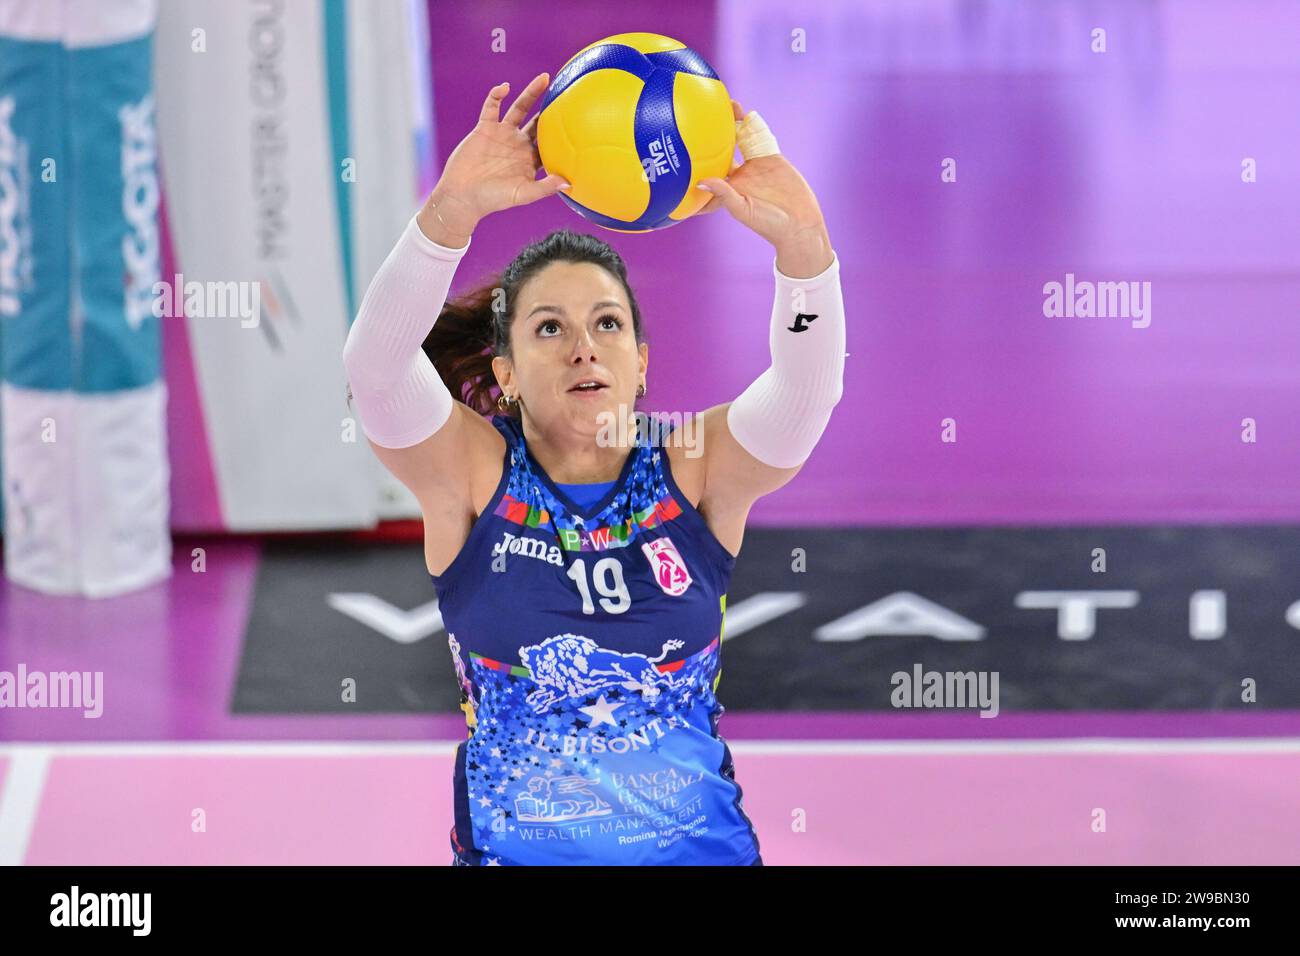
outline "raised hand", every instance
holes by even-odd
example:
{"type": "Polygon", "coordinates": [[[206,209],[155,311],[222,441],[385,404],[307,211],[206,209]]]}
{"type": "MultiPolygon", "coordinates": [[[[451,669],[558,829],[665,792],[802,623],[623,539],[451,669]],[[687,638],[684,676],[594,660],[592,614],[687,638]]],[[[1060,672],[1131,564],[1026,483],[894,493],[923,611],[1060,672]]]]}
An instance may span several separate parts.
{"type": "Polygon", "coordinates": [[[740,104],[732,99],[733,113],[742,134],[740,145],[745,162],[735,167],[725,179],[707,178],[699,183],[715,195],[697,214],[708,214],[724,208],[739,222],[767,239],[777,249],[777,265],[782,273],[795,278],[813,277],[832,264],[833,255],[823,216],[812,188],[795,167],[776,150],[776,142],[757,113],[745,114],[740,104]]]}
{"type": "Polygon", "coordinates": [[[451,153],[436,186],[417,218],[421,229],[436,242],[453,247],[464,247],[478,222],[491,213],[529,203],[551,195],[568,185],[563,178],[552,174],[540,180],[535,177],[542,165],[536,147],[536,115],[523,127],[523,119],[549,85],[549,74],[543,72],[532,80],[501,119],[500,107],[510,88],[507,82],[490,89],[476,125],[451,153]]]}

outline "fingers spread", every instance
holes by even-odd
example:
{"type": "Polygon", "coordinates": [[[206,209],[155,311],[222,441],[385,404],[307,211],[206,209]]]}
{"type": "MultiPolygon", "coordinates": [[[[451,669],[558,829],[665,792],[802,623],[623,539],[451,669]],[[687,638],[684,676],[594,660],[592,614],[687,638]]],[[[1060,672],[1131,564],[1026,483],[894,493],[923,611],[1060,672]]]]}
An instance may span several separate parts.
{"type": "Polygon", "coordinates": [[[722,179],[711,178],[703,181],[715,197],[703,208],[708,208],[717,204],[726,209],[742,222],[746,220],[746,199],[730,185],[727,181],[722,179]]]}
{"type": "Polygon", "coordinates": [[[531,152],[534,169],[540,169],[542,165],[540,154],[537,145],[537,122],[540,114],[535,114],[521,130],[528,139],[531,145],[531,152]]]}
{"type": "Polygon", "coordinates": [[[714,196],[694,214],[699,215],[709,214],[715,212],[722,207],[722,202],[720,196],[714,196]]]}
{"type": "Polygon", "coordinates": [[[528,140],[532,147],[534,153],[537,154],[538,121],[540,113],[534,115],[521,130],[528,140]]]}
{"type": "Polygon", "coordinates": [[[490,91],[483,105],[480,116],[480,121],[497,122],[500,114],[500,106],[501,102],[508,91],[509,84],[506,82],[493,87],[490,91]]]}
{"type": "Polygon", "coordinates": [[[559,191],[562,186],[569,186],[562,176],[551,174],[542,179],[521,185],[515,194],[514,205],[520,205],[530,203],[554,194],[559,191]]]}
{"type": "Polygon", "coordinates": [[[534,104],[549,84],[549,74],[543,73],[535,77],[519,96],[511,107],[503,121],[511,126],[518,127],[534,104]]]}

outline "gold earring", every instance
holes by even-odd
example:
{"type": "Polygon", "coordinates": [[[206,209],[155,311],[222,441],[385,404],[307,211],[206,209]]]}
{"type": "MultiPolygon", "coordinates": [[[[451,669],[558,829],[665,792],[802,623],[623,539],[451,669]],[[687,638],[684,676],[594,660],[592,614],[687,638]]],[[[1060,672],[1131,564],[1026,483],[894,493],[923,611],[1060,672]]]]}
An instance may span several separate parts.
{"type": "Polygon", "coordinates": [[[509,406],[517,400],[505,393],[504,392],[497,400],[497,406],[502,411],[508,411],[509,406]]]}
{"type": "Polygon", "coordinates": [[[643,383],[638,386],[637,397],[643,397],[647,392],[646,385],[643,383]]]}

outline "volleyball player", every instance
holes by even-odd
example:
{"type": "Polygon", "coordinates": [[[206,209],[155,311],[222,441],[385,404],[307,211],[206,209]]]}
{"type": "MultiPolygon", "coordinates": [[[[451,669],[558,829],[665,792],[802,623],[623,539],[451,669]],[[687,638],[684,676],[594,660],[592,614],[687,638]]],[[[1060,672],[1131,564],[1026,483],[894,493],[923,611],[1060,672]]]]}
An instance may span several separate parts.
{"type": "MultiPolygon", "coordinates": [[[[524,248],[493,285],[447,302],[454,272],[483,217],[553,195],[568,185],[554,174],[537,181],[536,120],[523,121],[550,81],[541,73],[500,117],[508,83],[490,90],[476,126],[451,154],[436,186],[369,285],[342,353],[355,405],[375,455],[417,496],[425,522],[425,556],[449,638],[469,732],[457,751],[454,780],[453,864],[761,865],[759,847],[718,721],[724,710],[716,698],[727,587],[751,504],[794,478],[818,441],[842,392],[846,327],[836,259],[816,197],[758,116],[733,102],[743,162],[727,178],[704,181],[714,195],[703,212],[723,209],[774,247],[775,298],[768,333],[772,364],[732,402],[699,412],[690,429],[647,430],[632,408],[646,389],[648,355],[639,308],[620,256],[596,237],[559,230],[524,248]]],[[[696,353],[701,376],[728,356],[696,353]]]]}

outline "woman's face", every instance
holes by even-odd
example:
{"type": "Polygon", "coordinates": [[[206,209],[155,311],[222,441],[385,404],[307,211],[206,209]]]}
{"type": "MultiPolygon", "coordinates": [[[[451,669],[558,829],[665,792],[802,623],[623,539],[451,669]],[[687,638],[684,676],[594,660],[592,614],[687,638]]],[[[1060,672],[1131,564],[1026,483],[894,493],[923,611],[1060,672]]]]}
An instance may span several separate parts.
{"type": "Polygon", "coordinates": [[[620,281],[603,268],[591,263],[553,262],[535,275],[519,289],[511,334],[512,359],[493,358],[494,372],[504,390],[522,401],[527,413],[546,430],[565,429],[592,436],[604,425],[610,426],[631,414],[638,387],[645,379],[648,360],[648,345],[636,342],[630,305],[620,281]],[[588,390],[575,390],[577,383],[590,380],[601,382],[604,386],[588,390]]]}

